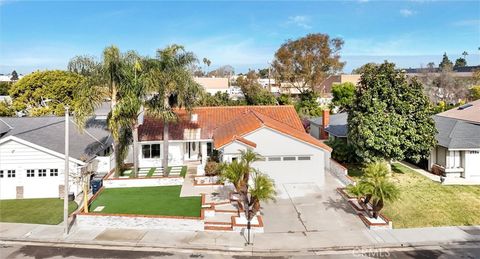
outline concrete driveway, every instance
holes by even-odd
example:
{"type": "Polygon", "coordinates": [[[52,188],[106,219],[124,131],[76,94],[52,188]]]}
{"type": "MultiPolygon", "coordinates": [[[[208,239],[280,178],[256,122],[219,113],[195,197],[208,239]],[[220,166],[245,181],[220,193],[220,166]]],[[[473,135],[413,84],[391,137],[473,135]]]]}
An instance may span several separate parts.
{"type": "Polygon", "coordinates": [[[342,186],[338,180],[328,172],[326,172],[325,185],[320,187],[314,183],[298,183],[284,184],[277,186],[278,192],[277,202],[263,203],[263,213],[266,233],[298,232],[339,231],[364,230],[366,228],[349,204],[336,192],[336,188],[342,186]]]}

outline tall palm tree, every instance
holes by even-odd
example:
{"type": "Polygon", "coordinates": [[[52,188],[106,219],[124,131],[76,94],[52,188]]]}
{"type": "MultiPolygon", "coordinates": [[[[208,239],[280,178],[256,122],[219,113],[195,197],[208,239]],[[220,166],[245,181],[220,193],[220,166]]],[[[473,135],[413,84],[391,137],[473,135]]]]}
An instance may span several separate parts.
{"type": "MultiPolygon", "coordinates": [[[[135,135],[132,131],[136,128],[138,115],[146,94],[146,88],[143,83],[139,62],[143,59],[137,54],[133,50],[122,54],[116,46],[105,47],[102,58],[100,62],[91,57],[85,56],[79,56],[75,57],[69,62],[68,69],[73,72],[81,74],[85,76],[84,85],[76,95],[75,109],[75,119],[80,128],[86,127],[86,121],[93,114],[95,109],[101,105],[106,99],[110,99],[112,108],[108,116],[107,125],[111,133],[114,140],[114,149],[117,163],[116,170],[117,176],[122,169],[125,158],[128,152],[128,147],[132,142],[135,135]]],[[[133,164],[138,164],[136,159],[133,164]]]]}
{"type": "Polygon", "coordinates": [[[263,201],[275,200],[276,192],[274,182],[271,178],[264,174],[256,170],[253,176],[253,185],[249,188],[249,192],[251,197],[249,203],[249,207],[251,207],[251,210],[248,210],[247,219],[250,220],[257,214],[260,209],[260,202],[263,201]]]}
{"type": "Polygon", "coordinates": [[[172,45],[157,51],[156,59],[149,60],[149,65],[151,68],[148,73],[147,79],[149,86],[154,92],[153,97],[147,101],[147,106],[151,114],[162,119],[163,123],[163,159],[162,164],[164,175],[168,176],[168,157],[169,135],[169,124],[178,120],[177,114],[174,109],[185,109],[190,113],[196,102],[196,97],[200,91],[200,87],[194,80],[188,69],[192,64],[196,62],[196,58],[192,52],[187,52],[181,45],[172,45]]]}

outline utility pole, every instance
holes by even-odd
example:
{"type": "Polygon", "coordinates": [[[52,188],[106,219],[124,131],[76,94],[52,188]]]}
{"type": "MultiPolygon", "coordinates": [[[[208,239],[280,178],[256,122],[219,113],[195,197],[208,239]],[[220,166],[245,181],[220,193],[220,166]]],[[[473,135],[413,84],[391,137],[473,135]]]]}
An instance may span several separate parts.
{"type": "Polygon", "coordinates": [[[65,108],[65,158],[64,179],[64,217],[63,215],[65,227],[64,228],[64,236],[68,235],[69,227],[68,218],[68,214],[69,192],[69,108],[67,105],[65,108]]]}

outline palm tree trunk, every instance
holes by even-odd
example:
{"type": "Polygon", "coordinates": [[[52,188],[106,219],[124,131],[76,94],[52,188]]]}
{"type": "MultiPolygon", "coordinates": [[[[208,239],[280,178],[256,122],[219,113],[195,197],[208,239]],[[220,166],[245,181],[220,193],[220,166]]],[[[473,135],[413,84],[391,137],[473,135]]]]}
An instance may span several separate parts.
{"type": "Polygon", "coordinates": [[[164,120],[163,135],[163,158],[162,162],[163,172],[164,176],[168,176],[168,155],[169,137],[169,128],[168,121],[166,120],[164,120]]]}
{"type": "Polygon", "coordinates": [[[373,216],[376,220],[378,217],[379,213],[382,209],[384,205],[383,200],[380,200],[374,204],[373,209],[373,216]]]}
{"type": "Polygon", "coordinates": [[[117,100],[117,88],[115,82],[112,82],[111,91],[111,108],[113,109],[116,104],[117,100]]]}
{"type": "Polygon", "coordinates": [[[133,134],[133,164],[134,162],[133,173],[135,178],[138,177],[138,158],[139,154],[138,143],[138,126],[139,125],[135,124],[133,134]]]}

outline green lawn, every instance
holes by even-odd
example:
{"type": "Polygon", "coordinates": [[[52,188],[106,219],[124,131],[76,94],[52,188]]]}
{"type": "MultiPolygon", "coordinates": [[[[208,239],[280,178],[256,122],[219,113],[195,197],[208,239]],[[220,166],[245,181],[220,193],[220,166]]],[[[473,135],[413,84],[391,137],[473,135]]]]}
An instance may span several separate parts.
{"type": "MultiPolygon", "coordinates": [[[[0,200],[0,221],[3,222],[29,223],[40,224],[46,224],[55,225],[61,223],[63,220],[63,200],[56,198],[49,198],[45,199],[29,199],[7,200],[0,200]]],[[[77,204],[74,202],[69,202],[69,211],[71,213],[77,209],[77,204]]]]}
{"type": "Polygon", "coordinates": [[[406,228],[419,227],[461,225],[480,225],[480,186],[447,186],[433,181],[421,175],[398,163],[392,165],[393,173],[393,180],[400,189],[401,193],[400,199],[393,203],[387,203],[383,211],[386,216],[392,219],[394,228],[406,228]]]}
{"type": "Polygon", "coordinates": [[[148,187],[126,188],[109,188],[104,190],[95,200],[90,207],[91,213],[99,206],[106,206],[100,213],[136,214],[147,215],[189,216],[196,217],[200,217],[201,203],[201,197],[179,197],[181,186],[164,186],[160,187],[148,187]]]}

